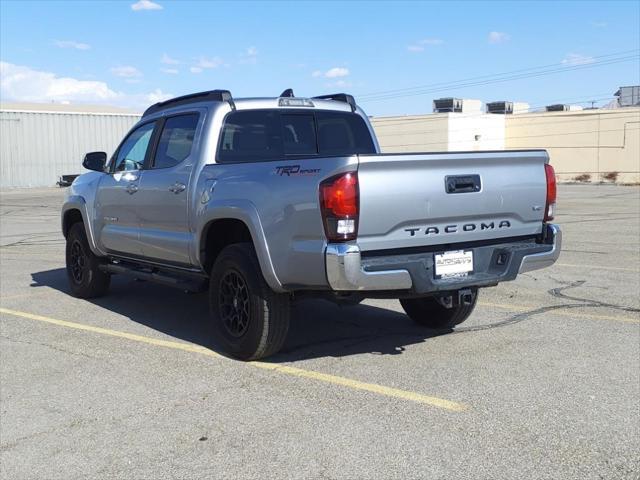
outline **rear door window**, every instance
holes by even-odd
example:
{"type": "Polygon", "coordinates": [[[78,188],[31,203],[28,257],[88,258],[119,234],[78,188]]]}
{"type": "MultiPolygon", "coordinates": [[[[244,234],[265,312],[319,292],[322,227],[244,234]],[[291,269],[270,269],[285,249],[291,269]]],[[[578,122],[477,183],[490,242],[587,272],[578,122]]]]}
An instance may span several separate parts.
{"type": "Polygon", "coordinates": [[[278,112],[267,110],[239,111],[229,114],[225,123],[222,133],[221,144],[219,150],[219,159],[223,162],[251,162],[277,159],[283,157],[283,145],[281,133],[280,117],[278,112]]]}
{"type": "Polygon", "coordinates": [[[164,124],[153,163],[152,168],[169,168],[178,165],[190,155],[199,118],[199,114],[193,112],[192,114],[180,115],[167,118],[164,124]]]}

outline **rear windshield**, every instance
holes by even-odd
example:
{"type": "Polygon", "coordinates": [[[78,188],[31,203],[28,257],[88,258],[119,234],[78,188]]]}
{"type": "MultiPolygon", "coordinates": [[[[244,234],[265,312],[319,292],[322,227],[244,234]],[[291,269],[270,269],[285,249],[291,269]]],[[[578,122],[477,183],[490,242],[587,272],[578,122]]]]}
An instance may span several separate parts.
{"type": "Polygon", "coordinates": [[[376,153],[371,135],[363,119],[357,114],[345,112],[282,110],[257,110],[235,111],[227,116],[223,127],[218,154],[218,161],[222,163],[251,162],[274,160],[286,157],[307,156],[340,156],[376,153]]]}

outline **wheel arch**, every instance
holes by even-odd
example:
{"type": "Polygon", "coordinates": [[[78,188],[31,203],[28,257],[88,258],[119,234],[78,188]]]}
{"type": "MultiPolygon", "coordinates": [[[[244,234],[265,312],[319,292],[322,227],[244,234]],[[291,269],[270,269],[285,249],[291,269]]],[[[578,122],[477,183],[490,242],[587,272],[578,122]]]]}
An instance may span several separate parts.
{"type": "Polygon", "coordinates": [[[276,292],[285,292],[276,274],[272,263],[264,233],[258,217],[256,211],[228,207],[217,210],[215,215],[211,215],[203,225],[198,236],[198,247],[197,252],[199,265],[208,273],[217,257],[224,247],[236,243],[251,242],[256,252],[261,270],[267,284],[276,292]]]}
{"type": "Polygon", "coordinates": [[[63,235],[66,238],[72,225],[79,222],[83,222],[84,226],[90,248],[95,255],[104,256],[97,247],[93,233],[92,226],[87,213],[86,203],[83,197],[75,195],[68,198],[63,205],[61,215],[61,227],[63,235]]]}

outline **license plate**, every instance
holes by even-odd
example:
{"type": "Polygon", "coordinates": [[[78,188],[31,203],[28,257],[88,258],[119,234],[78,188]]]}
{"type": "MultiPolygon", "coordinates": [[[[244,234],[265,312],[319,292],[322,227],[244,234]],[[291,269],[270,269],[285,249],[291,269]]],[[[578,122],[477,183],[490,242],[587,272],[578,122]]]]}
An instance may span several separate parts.
{"type": "Polygon", "coordinates": [[[473,252],[469,251],[457,250],[434,255],[435,273],[436,277],[464,276],[473,271],[473,252]]]}

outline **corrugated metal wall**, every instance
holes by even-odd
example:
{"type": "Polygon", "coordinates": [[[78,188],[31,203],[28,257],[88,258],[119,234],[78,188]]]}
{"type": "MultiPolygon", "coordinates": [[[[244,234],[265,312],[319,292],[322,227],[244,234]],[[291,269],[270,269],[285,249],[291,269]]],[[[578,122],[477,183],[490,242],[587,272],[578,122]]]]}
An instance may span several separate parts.
{"type": "Polygon", "coordinates": [[[54,186],[61,175],[84,173],[81,163],[85,153],[92,151],[105,151],[110,156],[124,136],[141,116],[134,114],[115,114],[44,112],[0,110],[0,187],[54,186]]]}

